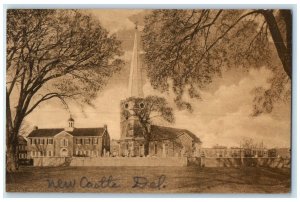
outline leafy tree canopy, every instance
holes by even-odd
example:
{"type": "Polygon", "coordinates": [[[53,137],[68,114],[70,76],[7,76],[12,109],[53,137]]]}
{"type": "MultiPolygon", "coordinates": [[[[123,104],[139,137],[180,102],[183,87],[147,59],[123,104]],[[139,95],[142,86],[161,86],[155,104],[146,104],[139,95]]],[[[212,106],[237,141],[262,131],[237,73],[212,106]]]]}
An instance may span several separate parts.
{"type": "Polygon", "coordinates": [[[221,76],[223,72],[230,68],[239,68],[246,71],[250,68],[257,68],[265,66],[275,73],[269,77],[269,81],[271,85],[269,89],[260,88],[254,89],[255,95],[253,102],[253,115],[257,115],[264,112],[271,112],[275,102],[289,98],[290,94],[291,60],[291,20],[290,11],[280,10],[281,11],[257,10],[155,10],[145,18],[145,27],[143,33],[143,44],[145,52],[145,61],[147,68],[147,73],[154,88],[163,91],[169,91],[170,87],[176,95],[175,101],[179,108],[183,108],[192,109],[190,104],[182,99],[185,92],[192,98],[201,98],[201,90],[212,82],[215,76],[221,76]],[[277,44],[281,44],[280,48],[277,44]]]}

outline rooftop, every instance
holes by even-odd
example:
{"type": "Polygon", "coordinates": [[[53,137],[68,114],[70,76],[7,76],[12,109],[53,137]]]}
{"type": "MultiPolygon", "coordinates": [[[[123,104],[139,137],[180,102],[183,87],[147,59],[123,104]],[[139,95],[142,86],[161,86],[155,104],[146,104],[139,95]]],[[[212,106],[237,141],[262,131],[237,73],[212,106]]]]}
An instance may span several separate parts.
{"type": "Polygon", "coordinates": [[[34,137],[52,137],[63,131],[64,131],[74,136],[102,136],[105,130],[105,128],[74,128],[74,130],[72,131],[65,131],[65,129],[63,128],[45,128],[43,129],[37,129],[32,131],[28,136],[29,138],[34,137]]]}
{"type": "Polygon", "coordinates": [[[160,140],[167,139],[173,139],[178,137],[182,135],[182,134],[186,134],[190,136],[196,144],[197,143],[202,143],[200,139],[194,134],[188,130],[184,129],[180,129],[176,128],[168,127],[153,125],[151,126],[151,130],[154,135],[154,139],[160,140]]]}

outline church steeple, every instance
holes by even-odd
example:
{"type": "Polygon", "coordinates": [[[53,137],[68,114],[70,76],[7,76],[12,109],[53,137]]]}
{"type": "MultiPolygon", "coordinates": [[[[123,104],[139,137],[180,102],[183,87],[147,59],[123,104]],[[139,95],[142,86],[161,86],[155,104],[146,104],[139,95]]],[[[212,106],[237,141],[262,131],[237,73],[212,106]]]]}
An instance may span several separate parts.
{"type": "Polygon", "coordinates": [[[143,97],[142,80],[142,75],[141,64],[139,60],[138,41],[138,28],[136,23],[135,32],[134,43],[132,57],[131,63],[129,80],[128,91],[128,97],[143,97]]]}

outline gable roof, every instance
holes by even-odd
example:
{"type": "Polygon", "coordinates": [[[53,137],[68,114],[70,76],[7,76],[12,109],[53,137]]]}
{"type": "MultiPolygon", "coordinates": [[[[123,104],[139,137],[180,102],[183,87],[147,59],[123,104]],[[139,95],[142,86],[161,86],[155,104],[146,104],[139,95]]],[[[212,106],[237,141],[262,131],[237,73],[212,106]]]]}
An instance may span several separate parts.
{"type": "Polygon", "coordinates": [[[20,135],[18,135],[18,144],[27,144],[27,142],[26,138],[20,135]]]}
{"type": "Polygon", "coordinates": [[[75,128],[72,132],[68,132],[74,136],[102,136],[105,130],[104,128],[75,128]]]}
{"type": "Polygon", "coordinates": [[[188,130],[184,129],[173,128],[169,127],[159,126],[155,125],[151,125],[151,133],[153,134],[153,138],[158,140],[169,139],[175,139],[184,133],[188,135],[192,138],[195,143],[202,143],[200,139],[194,134],[188,130]]]}
{"type": "MultiPolygon", "coordinates": [[[[74,128],[74,130],[72,131],[65,131],[68,133],[74,136],[102,136],[105,130],[104,128],[74,128]]],[[[28,136],[29,138],[34,137],[53,137],[59,133],[66,130],[63,129],[65,128],[46,128],[44,129],[37,129],[32,131],[28,136]]]]}

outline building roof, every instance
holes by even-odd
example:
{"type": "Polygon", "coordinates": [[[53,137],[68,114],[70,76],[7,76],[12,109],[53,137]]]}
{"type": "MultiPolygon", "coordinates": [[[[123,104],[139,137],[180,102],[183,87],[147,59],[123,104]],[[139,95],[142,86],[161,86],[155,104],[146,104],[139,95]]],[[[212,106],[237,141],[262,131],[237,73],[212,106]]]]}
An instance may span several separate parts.
{"type": "Polygon", "coordinates": [[[26,138],[20,135],[18,135],[18,144],[27,144],[27,142],[26,138]]]}
{"type": "Polygon", "coordinates": [[[142,77],[141,61],[139,59],[138,40],[138,30],[136,29],[135,31],[134,44],[133,48],[131,64],[130,69],[129,81],[128,86],[128,97],[143,97],[142,77]]]}
{"type": "MultiPolygon", "coordinates": [[[[74,136],[102,136],[105,130],[104,128],[74,128],[74,130],[72,131],[66,131],[66,132],[74,136]]],[[[28,136],[29,138],[32,137],[52,137],[63,131],[65,131],[64,129],[65,128],[49,128],[47,129],[37,129],[32,131],[28,136]]]]}
{"type": "Polygon", "coordinates": [[[153,138],[159,140],[170,139],[174,139],[178,137],[183,134],[187,134],[188,135],[192,138],[195,143],[202,143],[200,139],[194,134],[188,130],[184,129],[182,129],[167,127],[159,126],[155,125],[151,125],[151,133],[153,134],[153,138]]]}

